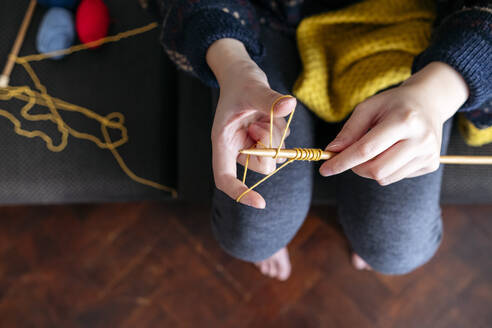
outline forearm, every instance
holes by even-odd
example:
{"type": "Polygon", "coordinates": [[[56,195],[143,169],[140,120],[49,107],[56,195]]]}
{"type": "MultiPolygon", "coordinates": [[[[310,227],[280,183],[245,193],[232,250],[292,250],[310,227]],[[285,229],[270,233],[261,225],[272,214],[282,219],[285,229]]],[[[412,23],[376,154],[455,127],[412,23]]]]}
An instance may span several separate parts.
{"type": "Polygon", "coordinates": [[[230,77],[239,78],[244,73],[256,72],[253,74],[257,74],[259,79],[264,79],[266,83],[266,76],[251,58],[246,48],[242,42],[238,40],[230,38],[225,38],[216,41],[208,48],[206,55],[206,62],[214,74],[220,86],[223,87],[230,77]]]}
{"type": "Polygon", "coordinates": [[[467,111],[478,110],[490,96],[492,88],[492,35],[491,31],[492,17],[492,1],[479,0],[479,1],[468,0],[466,1],[441,1],[443,8],[447,6],[447,10],[437,10],[440,16],[439,23],[434,31],[429,47],[415,59],[413,66],[413,72],[417,72],[433,62],[441,62],[450,65],[462,76],[468,86],[469,94],[465,103],[461,106],[460,111],[467,111]]]}

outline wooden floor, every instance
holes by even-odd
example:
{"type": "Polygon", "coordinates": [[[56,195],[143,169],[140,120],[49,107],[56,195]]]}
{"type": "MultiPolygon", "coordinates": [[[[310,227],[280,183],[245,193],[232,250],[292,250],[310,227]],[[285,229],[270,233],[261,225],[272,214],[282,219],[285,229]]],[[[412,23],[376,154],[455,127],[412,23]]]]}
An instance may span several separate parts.
{"type": "Polygon", "coordinates": [[[370,272],[356,272],[349,264],[348,245],[335,222],[335,209],[327,207],[315,207],[291,246],[294,275],[286,282],[282,283],[263,277],[252,266],[230,258],[217,247],[209,228],[209,208],[155,203],[135,203],[129,204],[21,207],[0,207],[0,327],[222,327],[492,327],[492,206],[448,206],[444,208],[445,236],[439,252],[431,262],[408,276],[390,277],[370,272]]]}

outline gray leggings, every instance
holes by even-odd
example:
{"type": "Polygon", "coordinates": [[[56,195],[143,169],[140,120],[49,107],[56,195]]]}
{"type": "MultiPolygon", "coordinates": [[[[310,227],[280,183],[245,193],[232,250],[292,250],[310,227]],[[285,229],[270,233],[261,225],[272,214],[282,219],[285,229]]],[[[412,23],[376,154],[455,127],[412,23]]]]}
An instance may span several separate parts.
{"type": "MultiPolygon", "coordinates": [[[[373,180],[362,178],[349,171],[337,176],[325,178],[327,183],[336,183],[339,221],[354,251],[362,257],[374,270],[387,274],[403,274],[409,272],[428,261],[436,251],[440,243],[442,234],[442,223],[439,201],[442,173],[442,166],[438,171],[422,176],[408,179],[383,187],[373,180]]],[[[309,162],[295,162],[286,167],[256,189],[266,199],[267,209],[259,210],[237,203],[219,190],[215,190],[213,200],[212,229],[222,248],[234,257],[251,262],[256,262],[267,258],[288,244],[303,223],[310,207],[313,185],[314,164],[309,162]]],[[[266,59],[260,65],[267,75],[272,88],[282,93],[290,93],[293,84],[299,73],[300,65],[294,40],[265,28],[262,32],[262,39],[267,51],[266,59]]],[[[298,104],[291,126],[291,133],[286,142],[286,147],[325,147],[329,140],[320,145],[315,145],[315,128],[330,129],[341,129],[341,124],[322,124],[303,104],[298,104]]],[[[447,147],[451,125],[451,119],[444,125],[442,153],[447,147]]],[[[263,176],[249,171],[246,185],[251,185],[263,176]]],[[[242,176],[243,167],[238,164],[238,176],[242,176]]]]}

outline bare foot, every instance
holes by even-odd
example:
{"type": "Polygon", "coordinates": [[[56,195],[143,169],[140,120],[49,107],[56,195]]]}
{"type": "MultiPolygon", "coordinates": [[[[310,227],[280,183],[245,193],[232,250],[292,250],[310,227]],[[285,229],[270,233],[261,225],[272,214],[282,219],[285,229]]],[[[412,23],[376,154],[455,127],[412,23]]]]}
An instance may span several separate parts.
{"type": "Polygon", "coordinates": [[[355,253],[353,253],[352,256],[352,263],[354,267],[358,270],[372,270],[372,269],[360,256],[355,253]]]}
{"type": "Polygon", "coordinates": [[[287,248],[285,246],[269,258],[260,262],[254,264],[260,269],[261,273],[270,277],[278,279],[284,281],[290,276],[291,270],[291,265],[287,248]]]}

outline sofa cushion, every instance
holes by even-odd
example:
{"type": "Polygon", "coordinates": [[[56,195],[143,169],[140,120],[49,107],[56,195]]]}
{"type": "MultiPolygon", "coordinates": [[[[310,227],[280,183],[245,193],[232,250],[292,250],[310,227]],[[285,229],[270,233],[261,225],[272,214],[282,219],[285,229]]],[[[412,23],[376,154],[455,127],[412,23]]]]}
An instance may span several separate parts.
{"type": "MultiPolygon", "coordinates": [[[[94,50],[87,50],[72,54],[59,61],[47,60],[31,63],[32,67],[52,96],[90,109],[103,116],[113,112],[122,112],[126,118],[125,124],[128,129],[129,141],[117,149],[129,168],[137,175],[167,185],[176,186],[176,100],[175,69],[164,54],[159,43],[158,28],[143,34],[102,46],[94,50]]],[[[12,122],[0,116],[0,203],[44,203],[110,201],[125,201],[141,199],[169,199],[170,194],[132,181],[122,170],[109,150],[98,148],[94,143],[69,136],[67,148],[60,152],[50,152],[40,138],[28,138],[17,135],[14,131],[12,122]]],[[[4,65],[29,1],[0,1],[0,19],[2,26],[0,37],[0,67],[4,65]]],[[[106,0],[112,20],[109,35],[148,24],[153,20],[139,6],[137,1],[106,0]]],[[[24,129],[40,129],[47,132],[56,144],[60,142],[60,134],[53,123],[45,122],[32,123],[21,118],[20,111],[23,101],[0,101],[0,108],[8,111],[21,121],[24,129]]],[[[61,117],[73,128],[103,138],[98,123],[79,114],[63,112],[61,117]]],[[[19,56],[35,53],[36,34],[42,17],[46,9],[38,5],[19,56]]],[[[11,86],[28,85],[35,88],[21,65],[16,65],[11,76],[11,86]]],[[[47,107],[36,106],[32,113],[46,113],[47,107]]],[[[112,138],[119,138],[118,133],[111,131],[112,138]]]]}

